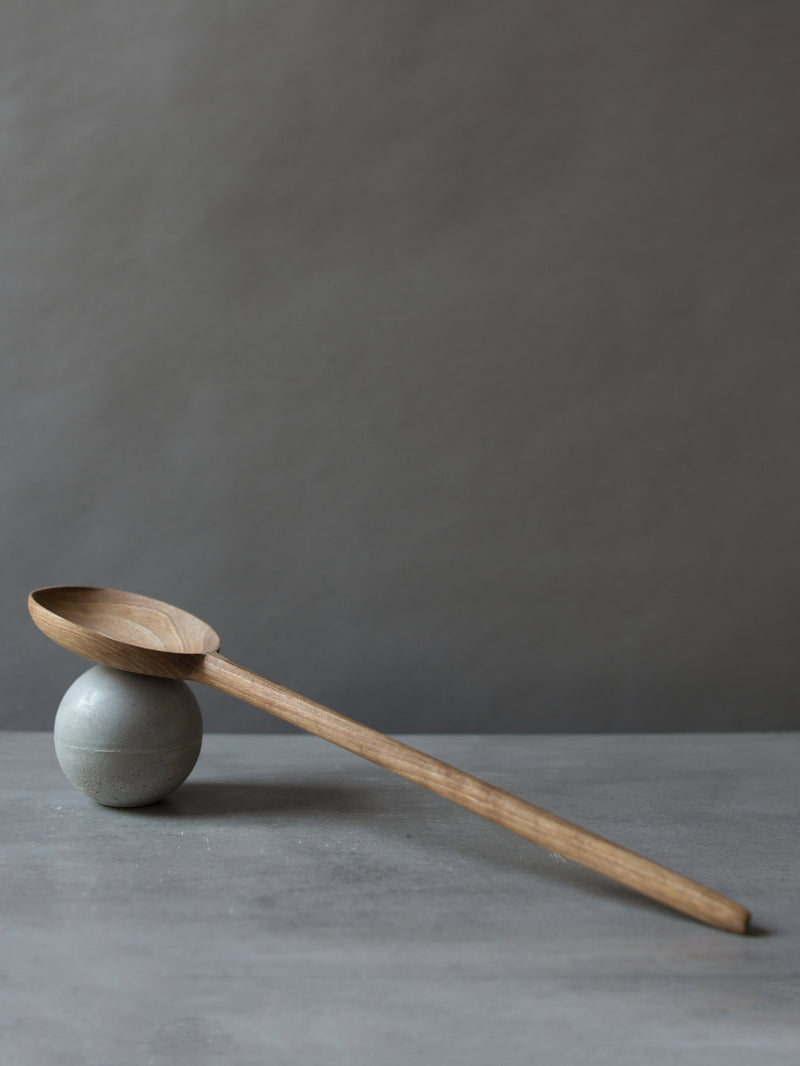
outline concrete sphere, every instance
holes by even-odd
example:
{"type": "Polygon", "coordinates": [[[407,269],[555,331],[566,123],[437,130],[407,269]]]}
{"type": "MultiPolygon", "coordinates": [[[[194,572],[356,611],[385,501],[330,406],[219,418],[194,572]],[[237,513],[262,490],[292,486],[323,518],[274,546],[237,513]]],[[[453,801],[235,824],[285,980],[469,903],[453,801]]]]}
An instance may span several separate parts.
{"type": "Polygon", "coordinates": [[[155,803],[177,788],[189,775],[199,756],[202,740],[202,716],[194,693],[185,682],[136,674],[98,665],[83,673],[67,690],[58,708],[54,730],[56,754],[60,765],[70,782],[100,804],[117,807],[134,807],[155,803]]]}

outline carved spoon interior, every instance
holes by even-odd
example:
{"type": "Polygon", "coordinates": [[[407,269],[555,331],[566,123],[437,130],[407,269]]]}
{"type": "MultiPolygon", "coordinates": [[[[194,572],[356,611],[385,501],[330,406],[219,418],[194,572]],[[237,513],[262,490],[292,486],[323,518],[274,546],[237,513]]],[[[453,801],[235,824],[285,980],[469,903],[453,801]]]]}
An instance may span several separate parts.
{"type": "Polygon", "coordinates": [[[288,690],[219,655],[220,640],[213,628],[179,608],[140,595],[103,588],[69,586],[43,589],[30,593],[28,604],[33,621],[49,638],[78,655],[108,666],[138,673],[200,682],[234,696],[386,768],[527,839],[679,911],[718,928],[741,934],[748,932],[749,910],[719,893],[407,745],[288,690]]]}

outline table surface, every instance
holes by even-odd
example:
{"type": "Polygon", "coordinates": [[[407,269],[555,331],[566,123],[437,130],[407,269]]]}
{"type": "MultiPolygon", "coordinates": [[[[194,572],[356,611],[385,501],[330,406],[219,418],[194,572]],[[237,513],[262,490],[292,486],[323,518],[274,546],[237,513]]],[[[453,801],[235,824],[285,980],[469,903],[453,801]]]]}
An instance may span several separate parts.
{"type": "Polygon", "coordinates": [[[2,883],[2,1062],[8,1066],[114,1066],[187,1063],[405,1066],[410,1061],[477,1065],[697,1063],[751,1066],[800,1062],[800,734],[483,737],[410,737],[408,742],[715,888],[752,908],[755,934],[743,938],[701,925],[576,866],[354,756],[310,736],[208,736],[193,776],[165,802],[135,811],[100,807],[72,788],[59,771],[50,734],[5,733],[0,748],[4,871],[2,883]]]}

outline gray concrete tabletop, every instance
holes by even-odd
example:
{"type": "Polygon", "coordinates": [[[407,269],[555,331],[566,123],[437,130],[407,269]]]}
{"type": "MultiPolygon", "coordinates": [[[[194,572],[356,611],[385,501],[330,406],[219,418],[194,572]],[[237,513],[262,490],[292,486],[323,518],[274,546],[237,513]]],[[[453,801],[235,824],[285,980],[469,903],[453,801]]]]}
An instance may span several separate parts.
{"type": "Polygon", "coordinates": [[[754,933],[744,938],[707,927],[629,892],[313,736],[208,734],[196,769],[184,786],[158,805],[128,810],[101,807],[73,788],[60,773],[49,733],[5,733],[0,746],[3,843],[0,1061],[7,1066],[142,1066],[272,1064],[393,1066],[413,1062],[483,1066],[577,1063],[642,1066],[679,1063],[760,1066],[800,1063],[800,734],[410,737],[410,743],[730,895],[753,910],[754,933]]]}

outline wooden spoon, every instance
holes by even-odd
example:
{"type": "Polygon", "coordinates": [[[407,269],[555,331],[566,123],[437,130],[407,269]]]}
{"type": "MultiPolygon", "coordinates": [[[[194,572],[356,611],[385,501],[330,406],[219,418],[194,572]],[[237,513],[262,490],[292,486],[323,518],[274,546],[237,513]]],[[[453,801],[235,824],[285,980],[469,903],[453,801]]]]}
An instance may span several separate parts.
{"type": "Polygon", "coordinates": [[[288,690],[218,655],[219,637],[206,623],[173,606],[132,593],[92,587],[57,587],[31,592],[28,606],[35,624],[51,639],[79,655],[108,666],[137,673],[195,681],[224,691],[390,770],[546,848],[675,909],[718,928],[741,934],[747,932],[750,914],[743,906],[704,886],[407,745],[288,690]]]}

